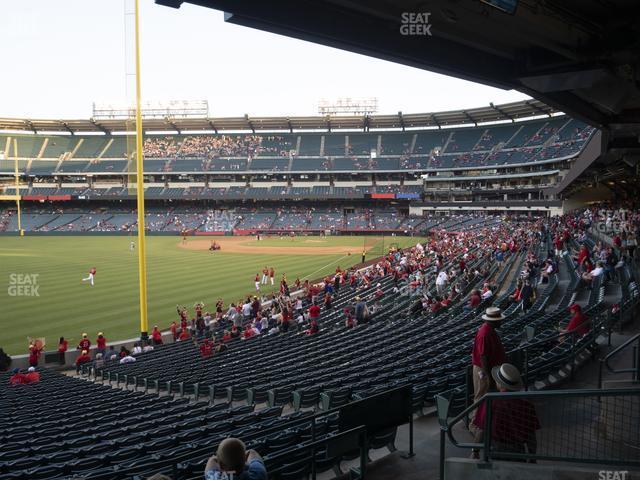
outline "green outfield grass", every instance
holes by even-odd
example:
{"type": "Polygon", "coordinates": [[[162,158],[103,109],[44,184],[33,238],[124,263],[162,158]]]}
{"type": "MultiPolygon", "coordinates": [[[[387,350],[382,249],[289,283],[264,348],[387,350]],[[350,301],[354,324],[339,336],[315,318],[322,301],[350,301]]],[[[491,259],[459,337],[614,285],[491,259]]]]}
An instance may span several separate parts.
{"type": "MultiPolygon", "coordinates": [[[[139,334],[137,252],[129,252],[129,237],[26,237],[0,237],[0,277],[3,287],[0,297],[0,346],[11,354],[27,353],[27,337],[46,337],[48,350],[55,348],[59,336],[63,336],[77,343],[82,332],[87,332],[93,341],[98,331],[103,331],[109,340],[131,338],[139,334]],[[11,283],[25,282],[27,277],[17,278],[22,274],[36,274],[38,296],[13,296],[16,292],[11,283]],[[93,265],[98,269],[94,288],[81,280],[93,265]]],[[[264,265],[275,266],[277,281],[285,271],[290,284],[298,277],[317,278],[334,271],[336,266],[347,267],[359,262],[362,246],[366,244],[369,249],[368,260],[382,253],[383,240],[378,237],[297,237],[293,242],[275,237],[261,241],[260,246],[283,246],[308,247],[353,246],[358,253],[347,257],[342,254],[285,255],[257,252],[252,254],[240,253],[196,251],[179,248],[178,237],[148,237],[148,308],[150,328],[156,323],[165,329],[176,318],[175,309],[176,303],[192,307],[195,302],[202,301],[212,310],[217,298],[221,297],[228,303],[254,292],[253,277],[264,265]]],[[[404,247],[417,243],[418,238],[386,237],[384,241],[385,251],[392,242],[404,247]]],[[[256,245],[255,240],[247,239],[247,244],[256,245]]]]}

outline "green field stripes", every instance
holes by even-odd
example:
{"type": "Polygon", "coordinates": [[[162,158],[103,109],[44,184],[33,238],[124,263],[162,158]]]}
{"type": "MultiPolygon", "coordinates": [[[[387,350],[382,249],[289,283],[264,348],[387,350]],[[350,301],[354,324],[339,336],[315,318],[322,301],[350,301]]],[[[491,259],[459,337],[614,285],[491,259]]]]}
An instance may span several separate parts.
{"type": "MultiPolygon", "coordinates": [[[[129,252],[129,239],[125,237],[84,237],[0,237],[0,280],[3,286],[0,297],[0,346],[12,354],[26,353],[27,336],[47,338],[48,349],[54,349],[60,334],[76,342],[82,332],[87,332],[92,340],[102,330],[110,341],[139,335],[139,326],[137,252],[129,252]],[[11,274],[38,274],[38,296],[9,296],[11,274]],[[93,288],[80,281],[92,266],[97,267],[96,284],[93,288]]],[[[337,265],[346,268],[360,261],[360,251],[344,259],[342,254],[324,255],[294,255],[244,254],[185,250],[177,247],[178,237],[148,237],[148,307],[150,328],[156,323],[165,329],[175,317],[175,304],[191,306],[198,301],[202,301],[213,310],[216,299],[222,297],[228,304],[254,292],[253,277],[265,265],[276,267],[276,290],[282,273],[286,272],[289,283],[314,272],[314,279],[335,271],[337,265]]],[[[330,237],[323,246],[363,244],[352,237],[330,237]]],[[[368,255],[368,260],[380,254],[382,243],[378,242],[368,255]]],[[[417,239],[399,238],[393,240],[405,246],[413,245],[417,239]]],[[[270,284],[264,291],[272,293],[270,284]]],[[[375,240],[367,239],[369,246],[375,240]]]]}

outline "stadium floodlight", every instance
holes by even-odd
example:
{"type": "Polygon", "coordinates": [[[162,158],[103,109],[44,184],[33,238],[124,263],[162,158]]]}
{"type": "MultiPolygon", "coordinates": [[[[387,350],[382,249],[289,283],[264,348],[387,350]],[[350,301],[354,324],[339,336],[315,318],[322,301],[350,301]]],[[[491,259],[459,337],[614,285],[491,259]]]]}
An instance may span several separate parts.
{"type": "MultiPolygon", "coordinates": [[[[177,118],[207,118],[209,115],[209,106],[207,100],[172,100],[170,101],[146,101],[141,103],[141,112],[142,118],[148,119],[177,118]]],[[[97,120],[116,119],[126,119],[135,118],[136,114],[136,109],[135,105],[131,105],[105,102],[94,102],[92,118],[97,120]]]]}
{"type": "Polygon", "coordinates": [[[318,100],[318,113],[323,116],[354,115],[368,115],[377,113],[378,109],[378,101],[377,97],[365,97],[361,98],[345,97],[340,97],[334,101],[330,101],[325,99],[318,100]]]}

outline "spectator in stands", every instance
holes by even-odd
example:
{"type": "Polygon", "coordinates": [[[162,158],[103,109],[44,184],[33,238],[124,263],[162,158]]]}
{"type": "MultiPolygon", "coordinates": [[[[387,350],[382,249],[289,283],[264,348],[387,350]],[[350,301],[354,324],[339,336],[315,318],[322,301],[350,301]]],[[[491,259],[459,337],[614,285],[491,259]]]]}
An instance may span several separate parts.
{"type": "Polygon", "coordinates": [[[120,364],[124,364],[136,362],[136,358],[131,355],[132,354],[127,354],[121,358],[119,362],[120,364]]]}
{"type": "Polygon", "coordinates": [[[132,355],[137,355],[141,353],[142,353],[142,348],[139,342],[135,342],[134,345],[132,352],[132,355]]]}
{"type": "Polygon", "coordinates": [[[17,368],[10,373],[12,373],[10,377],[9,378],[9,382],[12,386],[13,385],[25,384],[26,379],[25,378],[25,374],[21,373],[17,368]]]}
{"type": "MultiPolygon", "coordinates": [[[[576,304],[572,304],[569,308],[569,310],[573,315],[568,324],[566,328],[559,328],[560,333],[574,333],[578,336],[584,336],[589,332],[591,323],[588,317],[583,313],[580,305],[576,304]]],[[[563,339],[566,337],[560,337],[563,339]]]]}
{"type": "Polygon", "coordinates": [[[474,401],[478,401],[481,398],[488,392],[492,385],[491,376],[491,369],[504,363],[506,359],[504,348],[497,334],[496,330],[500,325],[504,317],[500,308],[494,307],[488,307],[482,317],[484,322],[477,332],[475,338],[472,350],[472,362],[474,393],[474,401]]]}
{"type": "MultiPolygon", "coordinates": [[[[492,451],[496,452],[491,458],[500,459],[499,453],[536,454],[537,448],[536,431],[540,429],[540,425],[534,405],[526,399],[505,397],[491,400],[491,441],[492,451]]],[[[492,368],[491,375],[500,393],[522,390],[522,380],[518,369],[511,364],[506,363],[492,368]]],[[[476,416],[473,421],[474,426],[480,431],[486,428],[486,401],[478,408],[476,416]]],[[[475,441],[480,442],[482,437],[476,433],[475,441]]],[[[477,459],[479,451],[475,450],[472,456],[477,459]]],[[[501,460],[513,460],[508,457],[501,460]]]]}
{"type": "Polygon", "coordinates": [[[106,343],[107,341],[102,332],[99,332],[96,341],[96,348],[95,353],[97,354],[99,353],[104,355],[106,351],[106,343]]]}
{"type": "Polygon", "coordinates": [[[96,369],[100,369],[104,367],[104,361],[103,354],[99,353],[98,352],[95,356],[95,360],[94,365],[96,369]]]}
{"type": "Polygon", "coordinates": [[[170,329],[172,336],[174,342],[176,342],[178,338],[178,329],[177,322],[174,320],[171,325],[170,328],[170,329]]]}
{"type": "Polygon", "coordinates": [[[439,296],[443,296],[444,289],[448,281],[448,277],[447,272],[443,270],[438,273],[435,283],[437,292],[439,296]]]}
{"type": "Polygon", "coordinates": [[[152,338],[154,345],[162,345],[163,343],[162,339],[162,335],[159,329],[158,325],[155,325],[152,332],[152,338]]]}
{"type": "Polygon", "coordinates": [[[90,339],[89,341],[88,336],[86,333],[82,333],[82,338],[79,343],[76,349],[81,351],[85,350],[89,352],[91,344],[90,339]]]}
{"type": "Polygon", "coordinates": [[[62,365],[66,364],[65,363],[65,356],[66,352],[68,349],[68,342],[64,337],[60,337],[58,347],[59,359],[59,363],[62,365]]]}
{"type": "Polygon", "coordinates": [[[593,279],[604,274],[604,267],[602,262],[597,262],[595,268],[587,272],[583,273],[581,277],[584,284],[590,286],[593,279]]]}
{"type": "Polygon", "coordinates": [[[106,355],[106,360],[108,361],[112,361],[117,359],[118,357],[118,355],[116,351],[115,352],[115,348],[112,344],[112,346],[110,346],[108,351],[106,355]]]}
{"type": "Polygon", "coordinates": [[[82,350],[81,354],[77,357],[76,362],[76,373],[79,373],[82,367],[82,365],[91,362],[91,358],[87,350],[82,350]]]}
{"type": "Polygon", "coordinates": [[[493,293],[492,288],[489,284],[490,283],[485,283],[482,290],[481,296],[482,300],[487,300],[492,297],[493,297],[493,293]]]}
{"type": "Polygon", "coordinates": [[[40,381],[40,373],[36,371],[36,367],[29,367],[28,372],[25,376],[25,383],[32,384],[32,383],[36,383],[40,381]]]}
{"type": "Polygon", "coordinates": [[[309,309],[309,317],[313,322],[313,320],[317,320],[319,317],[321,312],[321,308],[314,302],[310,308],[309,309]]]}
{"type": "Polygon", "coordinates": [[[355,305],[355,315],[356,323],[359,325],[367,322],[369,316],[367,306],[365,301],[358,296],[356,296],[355,299],[356,304],[355,305]]]}
{"type": "Polygon", "coordinates": [[[242,441],[236,438],[226,438],[219,444],[216,455],[209,459],[205,468],[204,477],[205,480],[221,480],[229,478],[240,480],[267,480],[267,473],[261,456],[254,450],[246,451],[246,447],[242,441]],[[226,475],[227,471],[231,476],[226,475]]]}
{"type": "Polygon", "coordinates": [[[29,347],[29,357],[28,361],[30,367],[34,367],[38,366],[39,359],[41,354],[43,350],[43,348],[38,346],[36,343],[32,343],[29,347]]]}
{"type": "Polygon", "coordinates": [[[478,290],[473,290],[469,298],[469,300],[468,305],[466,309],[469,310],[475,309],[477,307],[481,304],[482,300],[480,293],[478,290]]]}
{"type": "Polygon", "coordinates": [[[11,357],[7,354],[6,354],[2,348],[0,348],[0,372],[3,372],[8,370],[12,362],[12,361],[11,357]]]}
{"type": "Polygon", "coordinates": [[[525,313],[530,309],[533,303],[535,295],[535,292],[528,278],[524,282],[524,283],[520,292],[520,299],[522,302],[521,307],[522,305],[522,312],[525,313]]]}

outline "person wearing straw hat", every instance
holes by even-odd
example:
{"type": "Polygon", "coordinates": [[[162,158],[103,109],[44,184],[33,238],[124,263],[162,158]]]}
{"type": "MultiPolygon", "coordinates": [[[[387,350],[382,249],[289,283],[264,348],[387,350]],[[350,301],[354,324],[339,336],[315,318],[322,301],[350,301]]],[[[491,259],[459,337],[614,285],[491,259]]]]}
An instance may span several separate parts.
{"type": "Polygon", "coordinates": [[[500,325],[504,317],[500,308],[496,307],[488,307],[482,317],[484,322],[476,334],[472,351],[472,355],[474,395],[474,401],[477,401],[488,392],[492,384],[491,375],[491,369],[504,363],[506,359],[504,348],[497,334],[496,330],[500,325]]]}
{"type": "MultiPolygon", "coordinates": [[[[506,395],[502,398],[491,400],[491,431],[492,459],[499,459],[499,453],[535,453],[537,448],[536,431],[540,429],[540,423],[534,405],[528,400],[521,398],[512,398],[506,395]]],[[[514,365],[507,363],[491,368],[491,375],[499,392],[503,393],[510,392],[516,392],[522,389],[523,385],[520,373],[514,365]]],[[[474,426],[479,430],[474,436],[474,440],[478,443],[482,441],[482,431],[485,427],[486,409],[486,401],[478,408],[476,416],[473,421],[474,426]]],[[[474,450],[472,457],[477,459],[478,451],[474,450]]]]}

